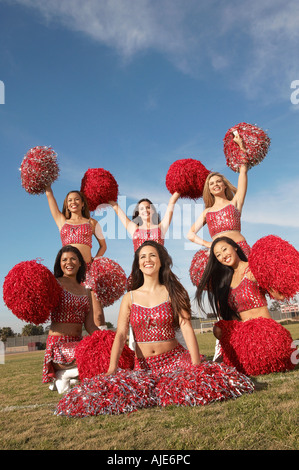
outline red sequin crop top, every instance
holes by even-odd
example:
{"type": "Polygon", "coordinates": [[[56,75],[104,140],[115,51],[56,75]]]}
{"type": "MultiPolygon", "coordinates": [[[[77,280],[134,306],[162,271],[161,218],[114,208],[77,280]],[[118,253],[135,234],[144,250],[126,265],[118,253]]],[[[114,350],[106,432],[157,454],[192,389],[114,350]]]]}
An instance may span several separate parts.
{"type": "Polygon", "coordinates": [[[52,322],[65,323],[73,323],[84,324],[86,317],[90,310],[90,304],[88,295],[76,295],[64,289],[63,288],[61,300],[58,306],[51,314],[51,318],[52,322]]]}
{"type": "Polygon", "coordinates": [[[92,237],[93,233],[91,224],[88,222],[78,225],[70,224],[66,222],[62,227],[60,233],[62,244],[63,246],[71,244],[79,244],[86,245],[92,248],[92,237]]]}
{"type": "Polygon", "coordinates": [[[164,245],[164,239],[162,238],[162,234],[160,228],[158,227],[151,229],[140,229],[138,226],[133,235],[133,241],[134,253],[145,241],[152,240],[162,245],[164,245]]]}
{"type": "Polygon", "coordinates": [[[239,285],[235,288],[230,288],[230,292],[228,298],[228,303],[231,309],[239,313],[256,308],[267,306],[267,301],[265,295],[265,291],[261,289],[257,282],[249,279],[246,275],[248,267],[243,278],[239,285]]]}
{"type": "Polygon", "coordinates": [[[232,203],[219,210],[215,211],[207,212],[206,217],[206,221],[209,231],[210,235],[212,238],[217,234],[228,231],[241,231],[241,213],[232,203]]]}
{"type": "Polygon", "coordinates": [[[130,318],[130,322],[133,329],[135,340],[137,342],[156,342],[167,341],[175,338],[175,331],[173,327],[173,310],[170,302],[167,301],[153,307],[146,307],[133,303],[131,304],[130,318]]]}

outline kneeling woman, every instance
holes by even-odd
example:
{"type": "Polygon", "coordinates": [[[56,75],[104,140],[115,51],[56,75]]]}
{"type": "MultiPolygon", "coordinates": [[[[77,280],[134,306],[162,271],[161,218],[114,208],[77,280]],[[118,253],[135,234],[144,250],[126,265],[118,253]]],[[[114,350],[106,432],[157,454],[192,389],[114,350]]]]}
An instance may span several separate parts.
{"type": "Polygon", "coordinates": [[[116,414],[133,411],[143,407],[154,406],[178,405],[187,406],[203,405],[214,401],[235,398],[243,394],[252,392],[254,388],[250,379],[232,368],[222,364],[204,362],[200,355],[197,341],[191,323],[191,309],[188,294],[171,270],[172,260],[163,246],[153,241],[146,241],[135,253],[132,271],[132,292],[128,292],[123,298],[120,309],[116,335],[111,352],[109,370],[105,373],[84,381],[81,385],[73,388],[59,403],[55,414],[80,417],[101,414],[116,414]],[[130,323],[132,325],[136,343],[135,370],[119,370],[119,359],[126,342],[130,323]],[[181,328],[188,350],[182,347],[175,338],[175,329],[181,328]]]}
{"type": "Polygon", "coordinates": [[[70,379],[74,378],[79,375],[75,363],[75,349],[82,337],[82,328],[83,324],[90,335],[98,329],[94,322],[93,317],[92,300],[90,291],[81,284],[85,279],[86,265],[80,251],[75,247],[66,245],[58,252],[54,267],[54,274],[63,289],[61,299],[59,304],[55,311],[51,313],[51,322],[44,359],[43,374],[43,383],[53,382],[57,389],[59,393],[65,392],[69,389],[70,379]]]}
{"type": "MultiPolygon", "coordinates": [[[[290,370],[294,368],[291,359],[294,350],[290,333],[281,325],[271,318],[267,305],[266,292],[259,287],[250,269],[247,258],[238,244],[228,237],[222,237],[215,240],[212,245],[210,257],[202,279],[197,289],[196,296],[200,307],[204,309],[203,295],[207,286],[208,299],[214,313],[220,320],[214,326],[214,334],[220,341],[223,361],[227,364],[235,367],[241,372],[248,375],[259,375],[290,370]]],[[[283,300],[283,296],[271,290],[270,295],[278,300],[283,300]]]]}

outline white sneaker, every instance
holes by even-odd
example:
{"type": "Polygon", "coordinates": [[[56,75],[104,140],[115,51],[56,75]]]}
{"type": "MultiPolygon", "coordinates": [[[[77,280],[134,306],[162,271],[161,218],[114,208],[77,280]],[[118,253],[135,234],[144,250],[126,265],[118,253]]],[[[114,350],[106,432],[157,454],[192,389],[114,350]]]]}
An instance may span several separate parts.
{"type": "Polygon", "coordinates": [[[56,381],[56,380],[52,382],[49,386],[49,390],[53,391],[57,391],[56,383],[55,383],[56,381]]]}
{"type": "Polygon", "coordinates": [[[70,390],[71,386],[70,382],[71,380],[77,378],[79,375],[78,368],[71,368],[73,369],[68,369],[60,370],[56,372],[56,376],[57,378],[55,382],[56,387],[59,394],[66,393],[70,390]]]}
{"type": "Polygon", "coordinates": [[[220,362],[222,358],[222,355],[220,342],[217,338],[215,346],[215,350],[213,360],[213,362],[220,362]]]}
{"type": "Polygon", "coordinates": [[[77,379],[70,379],[70,385],[73,386],[78,385],[79,384],[79,380],[77,379]]]}

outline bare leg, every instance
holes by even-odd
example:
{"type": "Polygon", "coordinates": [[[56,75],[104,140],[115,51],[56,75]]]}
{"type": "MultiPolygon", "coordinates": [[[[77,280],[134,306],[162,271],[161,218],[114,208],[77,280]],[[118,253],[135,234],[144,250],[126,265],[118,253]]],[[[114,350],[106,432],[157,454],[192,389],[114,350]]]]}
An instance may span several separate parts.
{"type": "Polygon", "coordinates": [[[221,328],[217,327],[219,326],[214,326],[213,331],[214,336],[219,340],[220,340],[222,335],[222,331],[221,328]]]}
{"type": "Polygon", "coordinates": [[[214,326],[213,329],[213,333],[217,340],[216,343],[215,347],[215,351],[213,359],[213,362],[222,362],[221,348],[220,343],[220,339],[222,335],[222,330],[218,326],[214,326]]]}

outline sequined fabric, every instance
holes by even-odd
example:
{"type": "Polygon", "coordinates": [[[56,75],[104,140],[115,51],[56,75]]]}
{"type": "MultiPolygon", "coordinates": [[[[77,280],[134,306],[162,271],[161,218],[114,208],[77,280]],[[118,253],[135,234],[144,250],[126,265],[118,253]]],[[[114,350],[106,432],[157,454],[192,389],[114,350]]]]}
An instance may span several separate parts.
{"type": "Polygon", "coordinates": [[[89,299],[87,295],[77,295],[70,292],[66,290],[63,290],[61,300],[56,310],[51,313],[51,318],[52,322],[65,323],[76,323],[83,324],[88,313],[90,309],[90,304],[89,299]]]}
{"type": "Polygon", "coordinates": [[[62,335],[64,336],[49,335],[47,339],[46,348],[44,357],[42,382],[47,383],[53,381],[55,378],[55,370],[52,363],[56,363],[62,365],[68,365],[72,363],[75,359],[75,349],[77,345],[78,345],[82,338],[81,336],[76,336],[62,335]]]}
{"type": "Polygon", "coordinates": [[[215,211],[207,212],[206,217],[206,221],[209,231],[210,235],[212,238],[216,235],[223,232],[230,231],[241,231],[241,213],[232,203],[219,210],[215,211]]]}
{"type": "Polygon", "coordinates": [[[239,313],[245,311],[260,307],[267,306],[267,301],[265,295],[265,291],[260,288],[257,282],[249,279],[245,272],[245,275],[239,285],[235,288],[230,288],[228,300],[229,306],[235,311],[239,313]]]}
{"type": "Polygon", "coordinates": [[[151,229],[145,230],[147,229],[141,229],[138,227],[135,231],[133,235],[133,242],[134,252],[146,241],[151,240],[156,242],[162,245],[164,245],[164,239],[162,238],[162,234],[160,228],[158,227],[151,229]]]}
{"type": "Polygon", "coordinates": [[[166,301],[154,307],[146,307],[133,303],[131,307],[130,318],[130,322],[134,332],[136,342],[153,342],[166,341],[175,338],[175,331],[173,327],[173,310],[170,302],[166,301]]]}
{"type": "Polygon", "coordinates": [[[150,370],[157,371],[161,374],[166,374],[171,372],[176,369],[184,367],[186,368],[190,367],[191,361],[189,351],[180,344],[173,349],[161,355],[152,356],[145,358],[141,358],[135,357],[134,370],[150,370]]]}
{"type": "Polygon", "coordinates": [[[239,245],[243,252],[246,255],[247,259],[251,251],[251,248],[249,244],[244,240],[241,241],[235,242],[239,245]]]}
{"type": "Polygon", "coordinates": [[[157,406],[164,407],[169,405],[182,406],[198,406],[229,399],[234,399],[246,393],[252,393],[254,389],[254,384],[249,378],[224,364],[204,362],[198,365],[192,365],[189,353],[179,344],[174,350],[134,362],[136,367],[133,371],[120,369],[113,375],[100,374],[90,379],[86,379],[79,385],[75,387],[61,399],[55,411],[55,415],[78,417],[127,413],[143,408],[157,406]]]}
{"type": "Polygon", "coordinates": [[[70,244],[79,244],[86,245],[92,248],[92,236],[93,234],[91,225],[87,221],[87,223],[76,225],[65,223],[61,229],[60,234],[63,247],[64,246],[70,244]]]}
{"type": "Polygon", "coordinates": [[[227,321],[223,320],[219,321],[214,325],[221,329],[221,335],[220,342],[222,359],[224,363],[235,368],[243,374],[256,376],[276,372],[282,372],[294,369],[295,365],[295,361],[292,362],[292,355],[296,350],[291,336],[288,330],[279,323],[271,318],[257,317],[259,318],[250,319],[243,322],[234,320],[227,321]]]}

